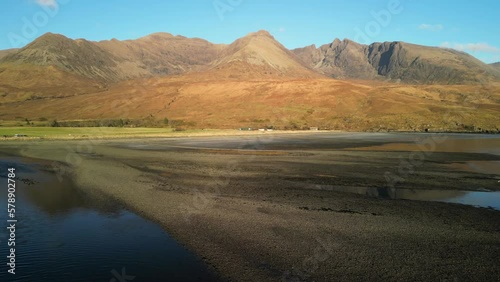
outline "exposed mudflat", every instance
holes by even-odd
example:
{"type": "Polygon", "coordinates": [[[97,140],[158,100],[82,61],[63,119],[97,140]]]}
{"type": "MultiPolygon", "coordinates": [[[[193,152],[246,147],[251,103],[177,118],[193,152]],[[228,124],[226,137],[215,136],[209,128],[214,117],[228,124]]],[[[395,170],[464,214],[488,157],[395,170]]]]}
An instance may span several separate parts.
{"type": "Polygon", "coordinates": [[[500,170],[496,170],[500,155],[490,149],[500,148],[500,137],[485,135],[455,135],[415,134],[314,133],[301,135],[285,136],[277,134],[248,137],[217,137],[99,141],[5,142],[0,145],[0,151],[54,161],[54,170],[70,175],[83,192],[100,191],[118,200],[135,211],[159,223],[180,242],[199,255],[228,280],[237,281],[354,281],[470,281],[494,281],[500,279],[500,211],[464,205],[436,202],[436,198],[471,191],[500,191],[500,170]],[[382,195],[360,195],[356,190],[378,188],[397,194],[400,189],[430,191],[429,199],[403,200],[382,195]],[[488,170],[471,170],[467,165],[478,163],[487,164],[488,170]],[[461,144],[453,151],[447,144],[461,144]]]}

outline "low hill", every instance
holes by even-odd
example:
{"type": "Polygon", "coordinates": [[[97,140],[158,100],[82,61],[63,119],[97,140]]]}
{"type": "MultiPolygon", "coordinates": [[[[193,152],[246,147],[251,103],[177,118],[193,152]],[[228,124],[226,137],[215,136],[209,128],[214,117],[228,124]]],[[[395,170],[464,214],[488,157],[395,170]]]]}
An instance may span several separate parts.
{"type": "Polygon", "coordinates": [[[343,130],[370,131],[404,130],[409,131],[440,131],[444,130],[463,131],[485,131],[498,132],[500,121],[500,85],[409,85],[367,81],[342,81],[331,79],[296,79],[290,80],[278,79],[256,80],[205,80],[193,74],[180,76],[134,80],[118,83],[101,92],[83,95],[5,103],[0,104],[0,119],[7,120],[21,117],[35,120],[42,117],[61,120],[100,119],[151,119],[162,120],[167,118],[176,126],[202,128],[233,128],[245,127],[262,128],[268,126],[284,129],[298,129],[312,127],[343,130]]]}

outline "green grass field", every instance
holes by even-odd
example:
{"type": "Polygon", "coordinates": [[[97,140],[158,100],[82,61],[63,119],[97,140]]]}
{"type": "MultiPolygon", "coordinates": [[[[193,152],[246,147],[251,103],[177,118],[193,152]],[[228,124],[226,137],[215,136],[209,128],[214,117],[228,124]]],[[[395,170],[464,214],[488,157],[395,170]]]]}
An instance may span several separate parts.
{"type": "Polygon", "coordinates": [[[94,138],[108,138],[152,136],[171,135],[175,133],[172,128],[123,128],[101,127],[80,127],[76,128],[62,127],[0,127],[0,137],[8,136],[10,140],[15,134],[25,135],[29,138],[63,139],[94,138]]]}
{"type": "Polygon", "coordinates": [[[26,126],[20,127],[10,127],[0,126],[0,140],[15,140],[38,139],[58,139],[98,139],[127,138],[152,137],[181,137],[204,136],[217,136],[240,135],[252,135],[261,133],[256,131],[244,132],[237,130],[230,130],[206,129],[202,130],[198,129],[181,131],[176,131],[171,128],[131,128],[109,127],[30,127],[26,126]],[[26,135],[26,137],[15,137],[16,134],[21,135],[26,135]]]}

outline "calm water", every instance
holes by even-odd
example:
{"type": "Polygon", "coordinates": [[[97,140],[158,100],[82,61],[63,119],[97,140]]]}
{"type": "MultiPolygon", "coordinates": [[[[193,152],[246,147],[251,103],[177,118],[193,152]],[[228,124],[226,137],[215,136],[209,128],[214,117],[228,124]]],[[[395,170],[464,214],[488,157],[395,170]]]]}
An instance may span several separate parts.
{"type": "Polygon", "coordinates": [[[0,281],[48,281],[52,282],[63,281],[112,281],[117,282],[134,281],[218,281],[202,262],[175,241],[157,225],[140,217],[101,195],[84,195],[67,180],[60,182],[53,174],[43,171],[43,166],[32,164],[27,165],[26,160],[5,158],[0,161],[0,181],[1,185],[0,198],[0,281]],[[16,226],[16,275],[8,274],[6,265],[8,253],[6,225],[7,227],[7,182],[6,177],[7,167],[16,167],[17,177],[17,199],[16,206],[18,222],[16,226]]]}
{"type": "Polygon", "coordinates": [[[469,205],[477,207],[491,208],[493,209],[500,210],[500,192],[480,191],[468,191],[446,190],[433,190],[413,189],[391,188],[353,187],[339,187],[328,185],[315,185],[317,189],[341,192],[352,193],[385,199],[399,199],[425,201],[433,201],[469,205]]]}

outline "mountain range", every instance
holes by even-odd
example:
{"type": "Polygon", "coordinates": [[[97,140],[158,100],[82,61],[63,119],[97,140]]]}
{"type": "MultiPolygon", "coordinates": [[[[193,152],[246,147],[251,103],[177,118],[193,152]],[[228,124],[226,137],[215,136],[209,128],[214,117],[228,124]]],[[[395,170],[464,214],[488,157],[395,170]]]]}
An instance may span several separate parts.
{"type": "Polygon", "coordinates": [[[21,49],[13,49],[0,52],[0,65],[12,64],[16,65],[55,66],[62,70],[88,78],[110,82],[152,76],[176,75],[199,71],[248,68],[248,72],[264,72],[251,74],[256,77],[281,76],[310,77],[315,75],[311,71],[330,77],[340,79],[376,79],[413,84],[460,84],[483,83],[500,79],[500,72],[497,66],[484,63],[466,53],[450,49],[423,46],[401,42],[374,43],[370,45],[362,45],[347,39],[342,40],[336,39],[331,43],[318,48],[314,45],[289,51],[266,31],[260,31],[246,36],[229,45],[211,43],[203,39],[174,36],[168,33],[157,33],[134,40],[121,41],[114,39],[107,41],[94,42],[83,39],[72,40],[62,35],[47,33],[21,49]]]}
{"type": "Polygon", "coordinates": [[[46,33],[23,48],[0,51],[0,119],[6,120],[18,117],[72,119],[165,117],[188,121],[201,127],[231,127],[243,125],[321,126],[331,128],[368,130],[384,128],[415,130],[430,127],[459,129],[469,123],[476,128],[496,130],[498,126],[500,67],[498,63],[488,65],[465,53],[450,49],[423,46],[402,42],[388,42],[363,45],[347,39],[334,41],[318,48],[314,45],[292,50],[287,49],[267,31],[257,31],[237,40],[231,44],[215,44],[199,38],[188,38],[167,33],[156,33],[134,40],[119,41],[115,39],[97,42],[80,39],[73,40],[58,34],[46,33]],[[446,126],[439,117],[428,117],[437,109],[452,109],[462,117],[446,126]],[[401,125],[404,116],[406,126],[401,125]]]}

